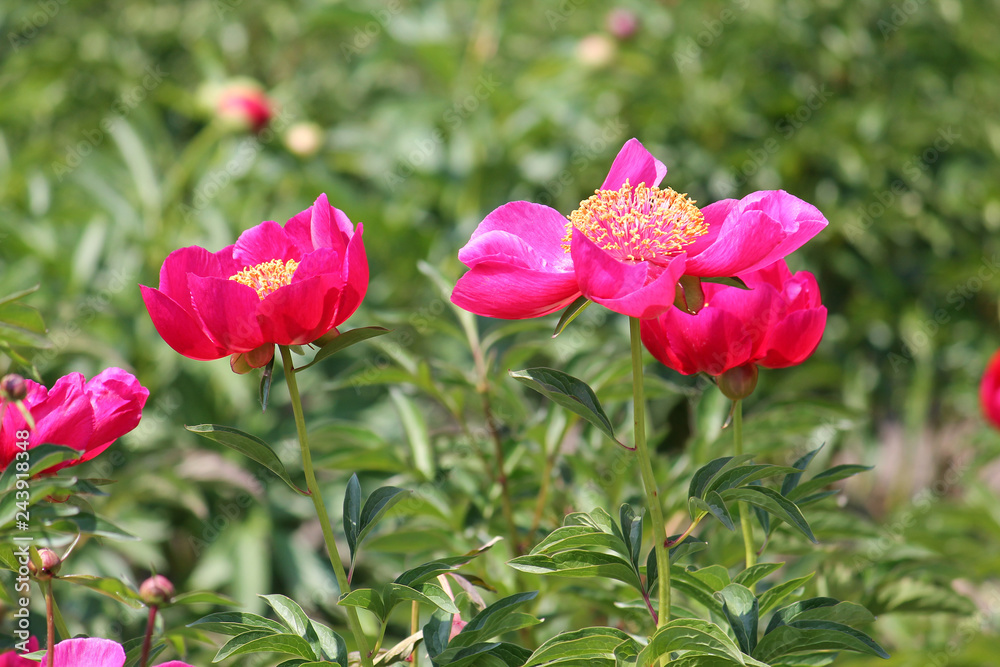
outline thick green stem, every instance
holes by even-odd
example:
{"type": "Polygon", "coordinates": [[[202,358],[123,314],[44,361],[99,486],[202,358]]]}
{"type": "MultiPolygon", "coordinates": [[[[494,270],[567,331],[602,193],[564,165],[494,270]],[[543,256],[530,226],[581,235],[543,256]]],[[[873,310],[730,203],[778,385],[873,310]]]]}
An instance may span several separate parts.
{"type": "MultiPolygon", "coordinates": [[[[284,373],[290,396],[301,450],[303,467],[309,491],[318,517],[327,551],[342,595],[350,592],[350,584],[337,547],[336,541],[316,477],[312,463],[301,399],[297,384],[291,350],[286,346],[279,346],[284,368],[284,373]]],[[[362,629],[359,616],[355,607],[349,605],[346,609],[349,626],[359,650],[361,660],[363,667],[372,667],[373,661],[368,641],[362,629]]]]}
{"type": "Polygon", "coordinates": [[[658,573],[658,607],[657,628],[663,627],[670,620],[671,586],[669,552],[666,543],[665,523],[645,437],[645,402],[643,388],[642,344],[640,338],[640,322],[638,318],[630,317],[630,330],[634,408],[634,426],[635,446],[653,530],[653,537],[658,573]]]}
{"type": "MultiPolygon", "coordinates": [[[[738,507],[745,550],[746,569],[750,567],[756,563],[756,551],[754,543],[751,519],[751,508],[747,503],[739,502],[738,507]]],[[[733,404],[733,417],[734,443],[735,454],[738,456],[743,454],[742,400],[737,399],[733,404]]],[[[751,586],[751,590],[755,590],[755,586],[751,586]]]]}

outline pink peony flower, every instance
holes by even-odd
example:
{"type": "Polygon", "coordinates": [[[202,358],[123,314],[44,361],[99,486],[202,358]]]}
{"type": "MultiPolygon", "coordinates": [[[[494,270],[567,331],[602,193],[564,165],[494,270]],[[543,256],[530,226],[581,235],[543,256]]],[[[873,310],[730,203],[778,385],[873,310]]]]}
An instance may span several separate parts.
{"type": "MultiPolygon", "coordinates": [[[[685,375],[703,372],[718,377],[734,369],[759,365],[770,368],[781,368],[799,364],[812,354],[822,338],[828,310],[822,306],[817,282],[811,273],[802,271],[792,275],[784,261],[780,260],[769,267],[740,275],[750,290],[710,283],[704,284],[705,304],[695,316],[676,309],[668,310],[657,318],[643,321],[641,325],[642,341],[653,356],[663,364],[685,375]]],[[[757,377],[753,368],[753,384],[757,377]]]]}
{"type": "MultiPolygon", "coordinates": [[[[15,651],[10,651],[0,654],[0,667],[37,667],[38,663],[34,661],[23,658],[15,651]]],[[[39,643],[36,637],[33,636],[28,639],[27,645],[28,653],[37,651],[39,647],[39,643]]]]}
{"type": "Polygon", "coordinates": [[[1000,429],[1000,349],[989,360],[980,385],[980,403],[984,415],[993,426],[1000,429]]]}
{"type": "MultiPolygon", "coordinates": [[[[54,667],[123,667],[126,660],[126,655],[121,645],[114,641],[98,638],[77,638],[62,641],[55,645],[54,667]]],[[[161,663],[158,667],[194,667],[187,663],[176,661],[170,661],[166,663],[161,663]]],[[[47,664],[44,656],[40,664],[47,664]]],[[[40,663],[28,662],[33,666],[40,663]]]]}
{"type": "Polygon", "coordinates": [[[16,405],[8,401],[0,402],[0,471],[8,466],[21,450],[17,443],[24,441],[17,433],[28,433],[29,449],[41,444],[64,445],[84,452],[80,458],[48,468],[46,474],[93,459],[120,437],[134,429],[138,424],[149,393],[130,373],[118,368],[108,368],[86,383],[83,374],[72,373],[57,380],[51,390],[30,380],[26,380],[27,394],[23,403],[35,420],[35,429],[29,429],[21,412],[16,405]]]}
{"type": "Polygon", "coordinates": [[[817,208],[783,191],[759,191],[738,200],[722,200],[700,210],[684,195],[658,186],[668,170],[634,138],[622,147],[600,189],[566,219],[551,207],[520,201],[498,207],[482,221],[458,256],[470,269],[458,282],[451,297],[454,304],[479,315],[508,319],[539,317],[559,310],[582,295],[617,312],[642,319],[655,318],[673,306],[676,284],[681,276],[724,277],[755,271],[787,256],[819,232],[828,222],[817,208]]]}
{"type": "Polygon", "coordinates": [[[161,269],[158,289],[141,286],[144,302],[156,328],[167,344],[184,356],[198,360],[210,360],[232,355],[231,365],[240,372],[266,365],[274,355],[274,345],[310,344],[353,315],[366,294],[369,272],[360,223],[356,231],[346,214],[329,205],[326,195],[320,195],[313,206],[290,219],[284,226],[268,220],[242,233],[236,243],[215,253],[195,246],[178,249],[167,257],[161,269]]]}

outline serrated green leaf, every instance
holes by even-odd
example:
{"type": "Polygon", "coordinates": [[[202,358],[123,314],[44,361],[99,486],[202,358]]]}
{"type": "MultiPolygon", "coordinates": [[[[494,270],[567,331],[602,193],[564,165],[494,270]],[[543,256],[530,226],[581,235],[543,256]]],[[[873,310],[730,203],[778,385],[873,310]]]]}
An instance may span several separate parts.
{"type": "Polygon", "coordinates": [[[625,446],[615,436],[613,427],[593,390],[584,382],[570,375],[554,369],[546,368],[530,368],[518,371],[508,371],[511,377],[547,397],[559,405],[584,418],[616,443],[625,446]]]}
{"type": "Polygon", "coordinates": [[[212,424],[203,424],[194,426],[184,426],[187,430],[231,448],[239,452],[268,469],[284,481],[294,490],[304,496],[309,496],[308,492],[301,489],[292,482],[283,464],[268,444],[255,436],[230,427],[212,424]]]}

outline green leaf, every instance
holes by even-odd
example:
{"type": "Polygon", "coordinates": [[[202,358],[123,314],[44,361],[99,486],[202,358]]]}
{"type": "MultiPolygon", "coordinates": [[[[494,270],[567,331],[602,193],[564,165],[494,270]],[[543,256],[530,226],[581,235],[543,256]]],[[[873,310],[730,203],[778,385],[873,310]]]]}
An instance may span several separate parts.
{"type": "Polygon", "coordinates": [[[706,487],[706,491],[716,491],[721,492],[731,488],[748,485],[763,479],[780,475],[786,475],[798,472],[795,468],[784,466],[779,466],[767,464],[750,464],[737,466],[716,475],[706,487]]]}
{"type": "Polygon", "coordinates": [[[219,662],[228,657],[263,652],[270,652],[293,655],[312,661],[316,660],[316,656],[310,644],[304,638],[290,634],[273,634],[265,632],[252,631],[234,637],[221,648],[220,648],[212,662],[219,662]]]}
{"type": "Polygon", "coordinates": [[[82,586],[107,596],[135,609],[139,609],[144,606],[137,591],[132,589],[122,582],[116,579],[98,577],[90,575],[68,575],[59,577],[60,581],[82,586]]]}
{"type": "Polygon", "coordinates": [[[759,608],[758,599],[747,587],[739,584],[730,584],[714,595],[722,604],[722,608],[742,652],[752,654],[757,642],[759,608]]]}
{"type": "Polygon", "coordinates": [[[613,427],[593,390],[584,382],[572,376],[557,370],[546,368],[530,368],[518,371],[508,371],[511,377],[549,398],[561,406],[584,418],[616,443],[628,448],[615,437],[613,427]]]}
{"type": "Polygon", "coordinates": [[[415,601],[419,603],[434,606],[452,614],[461,613],[442,588],[428,582],[419,590],[400,584],[390,583],[385,585],[382,594],[384,609],[381,617],[383,621],[387,620],[393,609],[398,603],[404,600],[415,601]]]}
{"type": "Polygon", "coordinates": [[[728,530],[733,531],[735,528],[733,520],[724,500],[720,494],[714,491],[709,491],[705,499],[694,497],[689,498],[689,512],[694,520],[705,514],[709,513],[720,521],[728,530]]]}
{"type": "Polygon", "coordinates": [[[581,550],[570,550],[551,555],[528,555],[515,558],[507,562],[511,567],[523,572],[571,577],[594,577],[615,579],[634,587],[641,592],[643,587],[630,561],[625,557],[613,554],[581,550]]]}
{"type": "Polygon", "coordinates": [[[754,657],[767,662],[772,661],[783,656],[821,651],[847,651],[878,656],[885,659],[890,657],[884,650],[866,634],[843,624],[826,621],[806,620],[780,626],[763,637],[754,652],[754,657]]]}
{"type": "Polygon", "coordinates": [[[798,485],[805,470],[814,458],[823,448],[824,444],[800,457],[791,467],[798,469],[798,472],[788,474],[783,481],[781,489],[781,493],[787,497],[792,490],[798,485]]]}
{"type": "Polygon", "coordinates": [[[301,489],[292,482],[283,464],[268,444],[254,436],[231,427],[212,424],[202,424],[194,426],[184,426],[187,430],[231,448],[239,452],[273,472],[294,490],[304,496],[309,496],[308,492],[301,489]]]}
{"type": "Polygon", "coordinates": [[[360,514],[360,529],[356,539],[359,546],[386,513],[396,504],[408,496],[410,491],[395,487],[388,486],[377,489],[368,497],[360,514]]]}
{"type": "Polygon", "coordinates": [[[6,305],[18,300],[39,290],[40,288],[40,283],[33,286],[1,297],[0,298],[0,306],[6,305]]]}
{"type": "Polygon", "coordinates": [[[751,289],[744,281],[736,276],[730,277],[704,277],[700,278],[701,282],[715,283],[738,288],[738,289],[749,290],[751,289]]]}
{"type": "MultiPolygon", "coordinates": [[[[669,549],[669,554],[670,562],[673,563],[688,555],[707,549],[708,543],[704,541],[689,535],[683,541],[669,549]]],[[[680,534],[668,537],[668,541],[672,541],[680,537],[680,534]]],[[[655,554],[655,550],[650,552],[655,554]]]]}
{"type": "Polygon", "coordinates": [[[790,500],[795,501],[808,495],[828,485],[859,473],[871,470],[873,466],[868,466],[849,464],[839,465],[819,473],[808,481],[801,484],[794,488],[788,496],[790,500]]]}
{"type": "MultiPolygon", "coordinates": [[[[520,618],[516,624],[511,624],[510,620],[517,617],[512,611],[537,597],[537,590],[509,596],[496,601],[488,606],[469,621],[459,634],[454,637],[449,644],[449,648],[469,646],[480,641],[484,641],[513,629],[513,625],[521,624],[520,618]]],[[[529,617],[535,622],[538,620],[529,617]]]]}
{"type": "Polygon", "coordinates": [[[220,612],[211,614],[191,623],[186,627],[233,636],[252,631],[269,631],[273,634],[280,634],[286,632],[286,628],[274,621],[255,614],[242,612],[220,612]]]}
{"type": "Polygon", "coordinates": [[[338,602],[339,606],[348,606],[366,609],[380,619],[384,619],[387,615],[384,603],[379,592],[369,588],[363,589],[355,589],[342,596],[338,602]]]}
{"type": "Polygon", "coordinates": [[[334,662],[342,667],[348,667],[348,653],[346,644],[343,638],[337,633],[325,625],[314,620],[310,620],[311,627],[316,636],[324,658],[334,662]]]}
{"type": "Polygon", "coordinates": [[[629,504],[622,504],[619,511],[621,536],[625,545],[634,568],[638,571],[640,554],[642,541],[642,512],[637,517],[634,511],[629,504]]]}
{"type": "Polygon", "coordinates": [[[346,489],[343,506],[343,522],[346,538],[349,546],[352,563],[355,557],[360,527],[361,499],[361,489],[357,474],[352,474],[346,489]]]}
{"type": "Polygon", "coordinates": [[[755,662],[748,662],[740,649],[721,628],[710,622],[698,619],[675,619],[656,631],[645,648],[639,653],[636,667],[652,667],[665,654],[682,651],[699,656],[712,656],[729,660],[736,665],[760,664],[755,662]]]}
{"type": "Polygon", "coordinates": [[[372,338],[388,334],[392,330],[376,326],[369,326],[350,330],[342,333],[331,340],[318,351],[311,362],[295,369],[296,374],[310,367],[336,353],[348,347],[372,338]]]}
{"type": "Polygon", "coordinates": [[[721,496],[726,500],[733,500],[746,502],[762,509],[782,520],[798,530],[813,543],[818,543],[806,520],[793,502],[776,491],[766,487],[750,486],[726,490],[721,496]]]}
{"type": "Polygon", "coordinates": [[[711,480],[721,473],[752,459],[753,455],[746,454],[736,457],[724,457],[716,459],[704,465],[695,472],[689,485],[688,496],[693,497],[703,498],[706,491],[711,480]]]}
{"type": "Polygon", "coordinates": [[[586,296],[581,296],[564,309],[553,333],[552,338],[556,337],[580,314],[592,303],[586,296]]]}
{"type": "Polygon", "coordinates": [[[810,573],[801,577],[781,583],[763,592],[760,596],[760,614],[763,615],[776,608],[780,603],[797,589],[809,581],[814,575],[814,573],[810,573]]]}
{"type": "Polygon", "coordinates": [[[751,587],[764,578],[784,565],[784,563],[758,563],[746,569],[734,578],[733,582],[747,587],[751,587]]]}
{"type": "Polygon", "coordinates": [[[264,599],[277,615],[294,634],[304,637],[310,627],[310,620],[298,604],[284,595],[276,594],[269,595],[258,595],[258,597],[264,599]]]}
{"type": "Polygon", "coordinates": [[[765,634],[783,625],[789,624],[795,621],[814,620],[829,621],[851,626],[863,625],[874,622],[875,618],[869,611],[860,605],[850,602],[841,602],[833,598],[825,597],[817,597],[793,603],[776,611],[767,627],[765,634]]]}
{"type": "Polygon", "coordinates": [[[615,628],[599,627],[592,627],[576,631],[562,633],[546,641],[533,652],[524,667],[548,667],[558,665],[569,667],[575,664],[585,664],[597,667],[616,667],[615,650],[624,643],[632,643],[638,649],[635,641],[626,633],[615,628]]]}
{"type": "Polygon", "coordinates": [[[475,644],[468,647],[462,648],[453,653],[451,647],[436,658],[443,665],[450,667],[520,667],[530,655],[530,651],[513,644],[501,642],[475,644]]]}

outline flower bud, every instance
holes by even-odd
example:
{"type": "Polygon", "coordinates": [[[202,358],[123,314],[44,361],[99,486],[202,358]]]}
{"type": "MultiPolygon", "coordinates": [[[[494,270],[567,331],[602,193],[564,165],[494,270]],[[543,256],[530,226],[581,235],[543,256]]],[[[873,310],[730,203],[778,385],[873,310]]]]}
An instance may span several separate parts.
{"type": "Polygon", "coordinates": [[[723,394],[732,400],[738,400],[748,397],[755,389],[758,379],[758,367],[753,362],[724,371],[718,378],[718,385],[723,394]]]}
{"type": "Polygon", "coordinates": [[[52,579],[58,572],[61,567],[61,559],[56,553],[49,549],[45,548],[39,548],[38,553],[41,563],[41,569],[37,566],[34,560],[30,560],[28,566],[31,573],[38,581],[47,581],[52,579]]]}
{"type": "Polygon", "coordinates": [[[9,374],[0,378],[0,397],[6,400],[19,401],[26,399],[28,389],[26,381],[22,376],[15,374],[9,374]]]}
{"type": "Polygon", "coordinates": [[[635,12],[629,9],[622,7],[616,7],[609,11],[606,17],[606,26],[609,32],[616,38],[620,40],[626,40],[632,37],[638,29],[639,25],[639,19],[635,12]]]}
{"type": "Polygon", "coordinates": [[[175,594],[175,589],[171,582],[165,577],[161,575],[155,575],[145,580],[140,586],[139,592],[141,600],[148,606],[162,606],[171,602],[175,594]]]}
{"type": "Polygon", "coordinates": [[[697,315],[704,305],[705,297],[700,278],[695,276],[682,275],[676,287],[674,305],[681,310],[691,315],[697,315]]]}
{"type": "Polygon", "coordinates": [[[258,133],[265,128],[273,115],[273,104],[264,91],[251,84],[237,83],[226,88],[220,93],[216,103],[216,112],[219,118],[235,127],[248,129],[258,133]]]}

